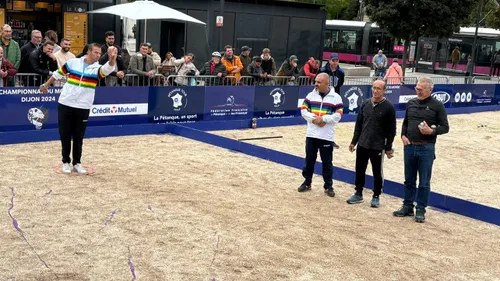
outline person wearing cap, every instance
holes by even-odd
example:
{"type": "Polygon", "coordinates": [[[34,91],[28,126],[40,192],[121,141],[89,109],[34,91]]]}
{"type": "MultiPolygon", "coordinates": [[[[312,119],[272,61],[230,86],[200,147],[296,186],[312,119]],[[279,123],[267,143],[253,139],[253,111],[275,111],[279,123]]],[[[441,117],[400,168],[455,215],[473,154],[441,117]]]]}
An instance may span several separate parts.
{"type": "Polygon", "coordinates": [[[263,85],[265,81],[265,78],[267,78],[267,74],[264,74],[264,71],[262,67],[262,58],[258,56],[256,56],[253,61],[248,67],[247,71],[249,74],[253,79],[253,84],[256,85],[263,85]]]}
{"type": "Polygon", "coordinates": [[[243,46],[241,49],[241,53],[239,57],[243,65],[243,70],[242,68],[241,75],[244,76],[249,76],[249,74],[247,70],[248,66],[252,63],[252,60],[250,56],[251,48],[247,46],[243,46]]]}
{"type": "Polygon", "coordinates": [[[159,67],[161,64],[162,63],[161,58],[158,54],[158,53],[153,51],[151,43],[147,42],[146,44],[148,47],[148,56],[149,54],[152,58],[154,63],[155,68],[159,67]]]}
{"type": "Polygon", "coordinates": [[[330,85],[334,87],[336,94],[337,92],[340,96],[340,89],[344,82],[344,79],[345,75],[343,69],[340,68],[339,63],[339,56],[337,53],[332,53],[328,62],[325,66],[321,68],[320,73],[327,73],[330,77],[330,85]]]}
{"type": "Polygon", "coordinates": [[[227,74],[225,65],[221,61],[222,55],[216,51],[212,53],[212,59],[204,64],[203,68],[200,71],[200,75],[213,76],[217,78],[208,78],[204,79],[205,81],[205,86],[218,86],[222,84],[222,77],[225,77],[227,74]]]}
{"type": "MultiPolygon", "coordinates": [[[[279,70],[276,76],[281,76],[290,77],[288,81],[295,81],[296,77],[299,75],[298,66],[298,59],[296,55],[291,55],[288,60],[284,61],[279,70]]],[[[285,84],[286,81],[282,80],[278,81],[278,84],[285,84]]]]}

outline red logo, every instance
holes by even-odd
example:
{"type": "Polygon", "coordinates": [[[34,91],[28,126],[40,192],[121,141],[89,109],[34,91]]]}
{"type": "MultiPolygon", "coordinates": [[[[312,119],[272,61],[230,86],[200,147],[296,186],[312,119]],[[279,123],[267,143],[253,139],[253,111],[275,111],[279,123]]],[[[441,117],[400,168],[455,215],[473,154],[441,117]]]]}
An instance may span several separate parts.
{"type": "Polygon", "coordinates": [[[112,113],[117,113],[118,111],[116,106],[113,106],[110,111],[112,113]]]}

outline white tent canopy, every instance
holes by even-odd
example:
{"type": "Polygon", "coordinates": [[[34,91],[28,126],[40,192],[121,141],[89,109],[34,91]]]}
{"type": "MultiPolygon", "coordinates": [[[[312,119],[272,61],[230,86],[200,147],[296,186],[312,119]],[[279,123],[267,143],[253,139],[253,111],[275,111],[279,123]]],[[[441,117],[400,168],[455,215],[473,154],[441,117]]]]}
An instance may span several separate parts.
{"type": "MultiPolygon", "coordinates": [[[[205,25],[205,23],[174,9],[159,4],[153,1],[145,0],[143,1],[137,1],[129,3],[121,4],[90,11],[87,13],[100,13],[111,14],[136,20],[159,19],[163,19],[188,22],[205,25]]],[[[146,40],[146,23],[145,21],[144,30],[144,43],[146,40]]]]}

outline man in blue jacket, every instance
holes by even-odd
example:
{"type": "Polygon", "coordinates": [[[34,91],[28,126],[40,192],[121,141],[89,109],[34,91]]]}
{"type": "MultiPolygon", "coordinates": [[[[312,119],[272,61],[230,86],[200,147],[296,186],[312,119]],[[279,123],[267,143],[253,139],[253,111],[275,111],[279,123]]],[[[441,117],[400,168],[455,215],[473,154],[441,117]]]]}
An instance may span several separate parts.
{"type": "Polygon", "coordinates": [[[331,86],[336,90],[334,91],[340,95],[341,95],[340,90],[341,87],[344,83],[344,76],[345,76],[344,72],[339,66],[339,57],[337,53],[333,53],[330,57],[328,64],[321,68],[320,73],[327,73],[330,77],[330,86],[331,86]]]}

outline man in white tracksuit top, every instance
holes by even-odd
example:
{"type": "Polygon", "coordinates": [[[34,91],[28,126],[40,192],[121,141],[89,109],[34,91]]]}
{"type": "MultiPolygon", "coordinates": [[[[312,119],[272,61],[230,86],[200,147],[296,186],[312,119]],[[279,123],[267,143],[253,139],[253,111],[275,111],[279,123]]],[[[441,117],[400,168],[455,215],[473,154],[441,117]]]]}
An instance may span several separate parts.
{"type": "Polygon", "coordinates": [[[57,71],[55,71],[48,81],[40,86],[40,91],[44,93],[48,93],[48,85],[50,85],[55,81],[66,77],[66,82],[62,89],[58,102],[58,124],[62,147],[62,160],[63,164],[62,169],[63,173],[70,174],[72,171],[70,163],[71,141],[73,138],[73,168],[80,174],[87,174],[86,170],[81,164],[81,159],[83,140],[91,107],[94,101],[95,89],[101,79],[113,72],[115,69],[117,54],[117,49],[114,47],[109,47],[107,51],[109,59],[107,63],[101,66],[98,61],[101,56],[101,46],[95,42],[89,45],[87,54],[81,58],[70,59],[57,71]]]}
{"type": "Polygon", "coordinates": [[[299,193],[311,190],[312,178],[318,150],[322,161],[322,173],[324,181],[324,188],[327,195],[334,197],[335,193],[333,189],[333,166],[332,162],[333,154],[334,137],[336,125],[341,119],[343,112],[343,105],[341,96],[335,92],[334,88],[329,88],[329,76],[325,73],[319,73],[315,79],[315,89],[306,96],[301,108],[301,115],[307,122],[305,167],[303,169],[302,174],[305,180],[298,189],[299,193]]]}

